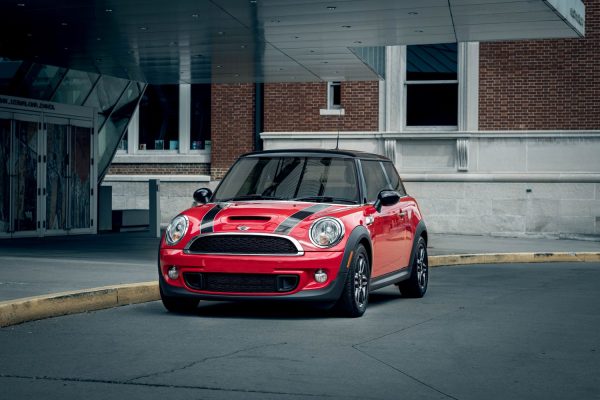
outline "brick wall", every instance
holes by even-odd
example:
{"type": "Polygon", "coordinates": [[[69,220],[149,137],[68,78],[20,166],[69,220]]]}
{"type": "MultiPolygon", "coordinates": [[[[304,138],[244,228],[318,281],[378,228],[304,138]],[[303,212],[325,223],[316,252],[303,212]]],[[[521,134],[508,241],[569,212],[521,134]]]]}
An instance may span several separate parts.
{"type": "Polygon", "coordinates": [[[480,82],[479,125],[481,130],[498,130],[587,129],[600,129],[600,0],[584,0],[586,7],[586,38],[580,39],[545,40],[512,42],[480,43],[480,82]]]}
{"type": "Polygon", "coordinates": [[[196,163],[192,164],[188,163],[117,163],[115,164],[111,164],[107,173],[109,175],[209,175],[210,171],[210,164],[206,163],[196,163]]]}
{"type": "Polygon", "coordinates": [[[341,102],[345,112],[345,116],[320,116],[320,109],[327,109],[327,83],[268,83],[264,85],[264,132],[318,131],[377,131],[379,106],[378,101],[378,81],[364,81],[360,82],[341,82],[341,102]]]}
{"type": "Polygon", "coordinates": [[[239,155],[253,150],[254,104],[254,84],[213,84],[211,94],[211,136],[212,140],[211,159],[211,179],[221,179],[231,165],[239,155]]]}

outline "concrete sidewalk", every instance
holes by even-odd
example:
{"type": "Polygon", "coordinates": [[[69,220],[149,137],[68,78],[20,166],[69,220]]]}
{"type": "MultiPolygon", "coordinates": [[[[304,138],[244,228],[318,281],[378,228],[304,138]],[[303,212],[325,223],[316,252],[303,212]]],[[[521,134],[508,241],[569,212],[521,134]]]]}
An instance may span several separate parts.
{"type": "MultiPolygon", "coordinates": [[[[74,236],[0,240],[0,301],[67,291],[130,283],[152,281],[157,279],[157,251],[159,240],[151,237],[145,232],[129,232],[74,236]]],[[[431,234],[429,241],[429,255],[494,253],[555,252],[600,252],[600,241],[588,241],[521,238],[431,234]]]]}

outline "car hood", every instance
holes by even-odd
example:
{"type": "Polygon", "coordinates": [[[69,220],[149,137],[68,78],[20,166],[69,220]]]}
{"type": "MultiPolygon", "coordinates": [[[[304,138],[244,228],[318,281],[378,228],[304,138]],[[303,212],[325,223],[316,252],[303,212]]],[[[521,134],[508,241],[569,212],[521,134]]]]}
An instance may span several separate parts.
{"type": "Polygon", "coordinates": [[[189,209],[184,214],[190,218],[192,223],[192,234],[227,232],[236,232],[290,234],[297,228],[322,216],[328,215],[333,216],[356,206],[324,203],[285,201],[239,201],[241,202],[211,203],[189,209]]]}

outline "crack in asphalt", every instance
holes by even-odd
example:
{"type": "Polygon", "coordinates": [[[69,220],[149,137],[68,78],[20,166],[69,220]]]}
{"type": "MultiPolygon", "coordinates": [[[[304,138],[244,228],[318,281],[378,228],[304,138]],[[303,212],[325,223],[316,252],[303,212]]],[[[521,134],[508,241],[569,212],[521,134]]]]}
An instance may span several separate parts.
{"type": "Polygon", "coordinates": [[[237,354],[248,351],[257,349],[262,348],[287,344],[287,342],[280,342],[282,343],[267,344],[254,346],[241,349],[231,352],[220,355],[206,357],[199,360],[194,361],[179,367],[138,376],[127,380],[124,382],[133,382],[140,379],[158,376],[165,374],[173,373],[187,369],[204,362],[217,359],[224,358],[237,354]]]}
{"type": "Polygon", "coordinates": [[[436,319],[462,310],[464,308],[459,308],[452,311],[440,314],[423,321],[414,324],[379,336],[362,342],[357,343],[352,345],[352,348],[364,355],[390,368],[395,371],[420,384],[448,398],[455,400],[459,400],[459,399],[449,394],[444,392],[429,384],[390,364],[359,348],[359,346],[375,341],[388,336],[403,332],[436,319]]]}
{"type": "Polygon", "coordinates": [[[324,394],[299,393],[261,390],[224,388],[213,386],[191,385],[183,385],[135,382],[114,380],[97,379],[87,378],[54,377],[50,376],[32,376],[18,375],[0,374],[0,378],[13,379],[21,379],[38,380],[62,382],[85,383],[95,383],[115,385],[123,385],[158,388],[179,389],[186,389],[227,392],[248,393],[276,395],[299,396],[321,398],[331,398],[336,396],[324,394]]]}

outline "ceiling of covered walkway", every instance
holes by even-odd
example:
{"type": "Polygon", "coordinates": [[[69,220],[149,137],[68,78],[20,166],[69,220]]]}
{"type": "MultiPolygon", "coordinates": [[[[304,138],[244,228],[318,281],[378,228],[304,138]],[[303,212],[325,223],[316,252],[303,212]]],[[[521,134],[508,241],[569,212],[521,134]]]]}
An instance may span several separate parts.
{"type": "Polygon", "coordinates": [[[151,83],[268,82],[377,79],[382,63],[382,46],[395,45],[569,37],[584,35],[585,9],[581,0],[311,0],[290,1],[278,0],[98,0],[90,1],[52,0],[7,0],[0,3],[0,57],[70,68],[151,83]]]}

